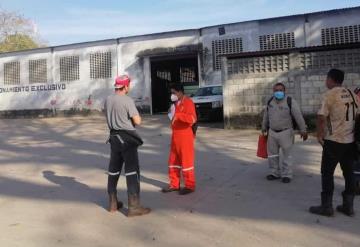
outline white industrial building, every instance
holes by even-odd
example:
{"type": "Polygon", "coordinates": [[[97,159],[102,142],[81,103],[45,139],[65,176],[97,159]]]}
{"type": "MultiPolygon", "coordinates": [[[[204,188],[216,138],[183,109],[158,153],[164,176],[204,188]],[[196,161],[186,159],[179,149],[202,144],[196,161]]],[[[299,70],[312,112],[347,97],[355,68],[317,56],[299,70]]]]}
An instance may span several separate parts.
{"type": "Polygon", "coordinates": [[[355,7],[305,14],[227,24],[194,29],[152,34],[89,42],[0,54],[0,111],[38,110],[55,108],[60,110],[81,109],[101,110],[106,96],[112,92],[114,77],[119,74],[128,73],[132,79],[132,95],[141,111],[151,113],[165,112],[168,106],[170,83],[183,83],[189,93],[199,86],[224,83],[227,69],[222,62],[222,56],[226,56],[256,53],[258,56],[276,51],[282,52],[291,49],[323,46],[327,47],[360,43],[360,7],[355,7]]]}

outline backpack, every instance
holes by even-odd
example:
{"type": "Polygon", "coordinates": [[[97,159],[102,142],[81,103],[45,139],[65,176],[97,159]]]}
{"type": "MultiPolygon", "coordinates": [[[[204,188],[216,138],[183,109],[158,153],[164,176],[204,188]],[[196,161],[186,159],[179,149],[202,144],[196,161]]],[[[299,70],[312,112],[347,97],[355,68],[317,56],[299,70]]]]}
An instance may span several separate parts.
{"type": "MultiPolygon", "coordinates": [[[[290,110],[290,113],[292,120],[293,129],[296,129],[294,130],[298,129],[298,126],[296,121],[292,114],[292,98],[288,96],[287,99],[287,104],[290,110]]],[[[268,100],[267,105],[267,109],[268,111],[268,106],[269,108],[271,102],[274,98],[274,96],[273,96],[268,100]]]]}
{"type": "MultiPolygon", "coordinates": [[[[192,125],[192,130],[195,137],[198,129],[199,124],[198,126],[198,120],[192,125]]],[[[195,112],[197,119],[198,119],[198,115],[196,109],[195,112]]]]}
{"type": "MultiPolygon", "coordinates": [[[[360,142],[360,116],[355,116],[355,131],[354,129],[355,142],[359,144],[360,142]]],[[[354,96],[352,92],[348,88],[348,91],[350,94],[354,103],[354,109],[359,107],[356,103],[355,97],[354,96]]]]}

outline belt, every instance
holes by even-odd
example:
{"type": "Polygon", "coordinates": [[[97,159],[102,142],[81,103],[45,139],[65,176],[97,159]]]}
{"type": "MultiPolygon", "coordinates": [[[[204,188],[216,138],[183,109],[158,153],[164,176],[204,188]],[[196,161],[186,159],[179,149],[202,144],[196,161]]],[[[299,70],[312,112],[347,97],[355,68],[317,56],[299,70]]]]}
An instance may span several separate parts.
{"type": "Polygon", "coordinates": [[[288,128],[286,129],[278,130],[270,129],[273,131],[277,133],[279,133],[290,129],[288,128]]]}

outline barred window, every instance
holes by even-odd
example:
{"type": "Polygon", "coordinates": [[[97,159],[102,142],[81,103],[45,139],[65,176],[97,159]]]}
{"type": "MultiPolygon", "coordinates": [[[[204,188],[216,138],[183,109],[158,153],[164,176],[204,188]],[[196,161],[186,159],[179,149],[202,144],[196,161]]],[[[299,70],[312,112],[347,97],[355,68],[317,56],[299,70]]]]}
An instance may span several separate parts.
{"type": "Polygon", "coordinates": [[[352,43],[359,42],[360,40],[360,25],[355,25],[351,26],[335,27],[323,29],[321,31],[322,45],[344,44],[348,43],[352,43]]]}
{"type": "Polygon", "coordinates": [[[192,83],[196,82],[196,68],[194,67],[180,67],[180,82],[183,83],[192,83]]]}
{"type": "Polygon", "coordinates": [[[60,60],[60,81],[75,81],[80,79],[79,64],[79,56],[68,56],[64,57],[61,57],[60,60]]]}
{"type": "Polygon", "coordinates": [[[166,71],[158,70],[157,73],[157,77],[164,80],[171,81],[171,73],[170,71],[166,71]]]}
{"type": "Polygon", "coordinates": [[[14,61],[12,62],[4,63],[4,84],[7,85],[15,85],[20,84],[20,62],[18,61],[14,61]]]}
{"type": "Polygon", "coordinates": [[[93,79],[100,79],[111,78],[112,76],[112,69],[111,52],[98,52],[96,53],[90,54],[90,78],[93,79]]]}
{"type": "Polygon", "coordinates": [[[232,54],[241,53],[243,50],[242,39],[240,38],[233,38],[231,39],[226,39],[216,40],[212,41],[213,61],[214,66],[214,70],[221,70],[221,55],[226,54],[232,54]]]}
{"type": "Polygon", "coordinates": [[[290,32],[292,33],[285,33],[277,34],[265,35],[259,36],[260,50],[269,50],[284,49],[291,48],[295,47],[295,39],[294,32],[290,32]]]}
{"type": "Polygon", "coordinates": [[[40,59],[36,60],[29,60],[29,82],[32,83],[46,83],[47,81],[47,60],[45,59],[40,59]]]}

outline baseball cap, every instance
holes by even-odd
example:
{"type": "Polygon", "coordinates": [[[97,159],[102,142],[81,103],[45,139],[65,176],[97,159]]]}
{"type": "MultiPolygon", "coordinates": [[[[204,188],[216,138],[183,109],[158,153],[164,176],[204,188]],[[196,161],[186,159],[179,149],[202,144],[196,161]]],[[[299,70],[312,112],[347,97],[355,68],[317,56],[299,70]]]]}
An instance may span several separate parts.
{"type": "Polygon", "coordinates": [[[115,82],[114,87],[117,89],[123,88],[124,86],[128,86],[130,85],[130,81],[131,81],[129,77],[130,76],[124,75],[120,75],[122,76],[119,76],[115,78],[115,82]]]}

